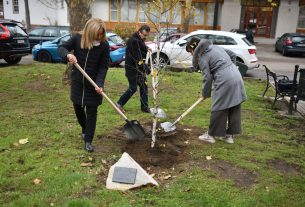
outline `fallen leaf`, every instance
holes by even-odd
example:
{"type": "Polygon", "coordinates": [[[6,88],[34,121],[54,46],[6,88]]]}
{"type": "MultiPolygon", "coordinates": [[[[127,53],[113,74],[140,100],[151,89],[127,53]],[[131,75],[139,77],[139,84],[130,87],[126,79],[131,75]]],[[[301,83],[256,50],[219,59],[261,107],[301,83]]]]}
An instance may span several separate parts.
{"type": "Polygon", "coordinates": [[[20,145],[19,144],[18,142],[14,142],[13,145],[14,146],[16,147],[20,145]]]}
{"type": "Polygon", "coordinates": [[[166,176],[162,179],[167,180],[173,176],[170,175],[168,175],[166,176]]]}
{"type": "Polygon", "coordinates": [[[89,161],[93,161],[93,158],[89,156],[88,159],[89,161]]]}
{"type": "Polygon", "coordinates": [[[206,156],[206,160],[211,160],[212,158],[212,156],[206,156]]]}
{"type": "Polygon", "coordinates": [[[184,131],[192,131],[192,129],[186,128],[185,127],[184,131]]]}
{"type": "Polygon", "coordinates": [[[155,177],[155,173],[149,175],[152,177],[155,177]]]}
{"type": "Polygon", "coordinates": [[[33,180],[33,182],[36,186],[37,185],[41,183],[41,180],[37,178],[33,180]]]}
{"type": "Polygon", "coordinates": [[[189,140],[188,140],[183,143],[188,144],[189,144],[189,140]]]}
{"type": "Polygon", "coordinates": [[[81,163],[81,165],[80,163],[81,167],[93,167],[95,165],[92,163],[81,163]]]}
{"type": "Polygon", "coordinates": [[[54,203],[50,203],[50,206],[54,206],[54,203]]]}
{"type": "Polygon", "coordinates": [[[102,158],[102,163],[105,164],[107,164],[107,161],[103,159],[102,158]]]}
{"type": "Polygon", "coordinates": [[[268,193],[270,191],[268,186],[265,187],[265,188],[268,193]]]}
{"type": "Polygon", "coordinates": [[[19,144],[22,144],[23,145],[29,142],[28,139],[28,138],[24,139],[20,139],[19,141],[19,144]]]}

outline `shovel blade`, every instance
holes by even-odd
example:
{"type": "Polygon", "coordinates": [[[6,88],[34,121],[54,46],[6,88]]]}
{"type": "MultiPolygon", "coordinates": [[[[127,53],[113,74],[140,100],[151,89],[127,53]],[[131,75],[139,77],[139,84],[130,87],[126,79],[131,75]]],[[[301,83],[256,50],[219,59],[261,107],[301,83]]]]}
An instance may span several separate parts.
{"type": "Polygon", "coordinates": [[[132,120],[130,121],[125,121],[127,122],[124,126],[124,132],[128,140],[136,140],[141,139],[145,137],[145,132],[143,128],[140,123],[136,120],[132,120]]]}
{"type": "Polygon", "coordinates": [[[163,132],[171,132],[176,130],[176,126],[174,125],[170,122],[165,122],[160,124],[161,128],[165,131],[163,132]]]}
{"type": "Polygon", "coordinates": [[[151,114],[157,118],[166,118],[166,114],[163,109],[159,108],[157,108],[157,112],[155,114],[155,109],[154,108],[150,108],[150,110],[151,114]]]}

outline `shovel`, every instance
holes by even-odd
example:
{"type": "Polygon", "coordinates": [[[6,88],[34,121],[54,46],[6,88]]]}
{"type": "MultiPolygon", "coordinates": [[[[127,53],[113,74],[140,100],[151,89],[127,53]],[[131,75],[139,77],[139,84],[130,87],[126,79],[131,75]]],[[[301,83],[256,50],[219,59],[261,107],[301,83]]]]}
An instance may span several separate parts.
{"type": "Polygon", "coordinates": [[[180,116],[174,123],[168,122],[161,123],[161,127],[164,131],[165,132],[171,132],[175,130],[176,128],[176,126],[175,125],[180,121],[190,112],[202,101],[205,99],[202,97],[200,97],[195,103],[180,116]]]}
{"type": "MultiPolygon", "coordinates": [[[[126,122],[126,123],[124,126],[124,132],[127,137],[127,139],[132,140],[140,139],[144,138],[145,134],[145,132],[143,128],[137,120],[133,120],[129,121],[125,114],[120,111],[120,110],[111,100],[103,91],[102,94],[102,95],[119,114],[126,122]]],[[[76,66],[76,67],[95,88],[99,88],[96,83],[92,80],[84,70],[80,67],[78,63],[73,64],[76,66]]]]}

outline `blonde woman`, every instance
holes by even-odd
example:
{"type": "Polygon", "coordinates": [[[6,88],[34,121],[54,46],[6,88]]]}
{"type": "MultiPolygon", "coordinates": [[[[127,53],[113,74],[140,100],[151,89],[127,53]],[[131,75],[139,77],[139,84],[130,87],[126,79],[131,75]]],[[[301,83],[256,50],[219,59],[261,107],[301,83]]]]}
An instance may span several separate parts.
{"type": "Polygon", "coordinates": [[[96,83],[101,88],[94,88],[73,65],[71,77],[71,93],[70,98],[73,104],[77,119],[82,129],[82,137],[85,143],[85,150],[89,152],[93,151],[92,141],[95,133],[98,106],[102,103],[102,96],[100,95],[103,90],[105,79],[109,65],[109,45],[106,38],[106,30],[104,22],[101,19],[95,18],[88,20],[82,32],[76,34],[70,38],[67,42],[62,44],[58,49],[59,55],[70,63],[73,64],[77,62],[96,83]],[[72,55],[71,51],[75,51],[72,55]]]}

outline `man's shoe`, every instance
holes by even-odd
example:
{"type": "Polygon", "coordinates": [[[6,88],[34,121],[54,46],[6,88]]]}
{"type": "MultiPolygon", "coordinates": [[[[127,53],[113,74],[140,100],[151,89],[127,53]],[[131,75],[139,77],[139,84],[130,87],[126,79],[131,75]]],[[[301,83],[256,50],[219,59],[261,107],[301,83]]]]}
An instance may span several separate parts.
{"type": "Polygon", "coordinates": [[[116,108],[120,108],[118,109],[123,113],[125,113],[126,112],[122,106],[120,104],[116,103],[114,104],[118,107],[116,108]]]}
{"type": "Polygon", "coordinates": [[[219,137],[219,139],[224,141],[230,144],[233,144],[234,143],[233,136],[234,135],[230,135],[228,134],[224,137],[219,137]]]}
{"type": "Polygon", "coordinates": [[[198,137],[200,139],[198,140],[205,141],[211,143],[215,143],[215,141],[214,137],[209,135],[207,131],[206,133],[205,133],[198,137]]]}
{"type": "Polygon", "coordinates": [[[92,144],[89,142],[85,142],[85,146],[84,149],[89,152],[93,152],[94,150],[92,144]]]}
{"type": "Polygon", "coordinates": [[[141,111],[145,113],[150,113],[150,108],[148,107],[144,107],[146,108],[141,108],[141,111]]]}

